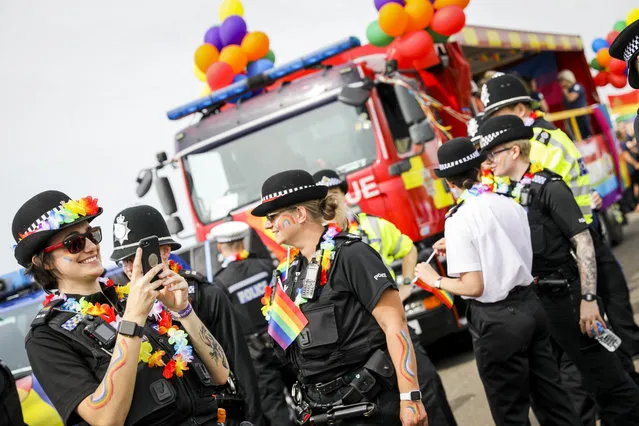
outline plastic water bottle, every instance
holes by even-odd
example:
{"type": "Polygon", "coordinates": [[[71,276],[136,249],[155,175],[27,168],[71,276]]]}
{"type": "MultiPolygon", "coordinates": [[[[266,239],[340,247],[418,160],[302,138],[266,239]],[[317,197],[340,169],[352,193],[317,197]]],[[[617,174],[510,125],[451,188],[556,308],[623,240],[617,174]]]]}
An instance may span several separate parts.
{"type": "Polygon", "coordinates": [[[599,336],[595,336],[595,339],[605,348],[609,351],[613,352],[617,350],[621,344],[621,339],[609,329],[603,327],[601,323],[597,322],[597,329],[599,333],[599,336]]]}

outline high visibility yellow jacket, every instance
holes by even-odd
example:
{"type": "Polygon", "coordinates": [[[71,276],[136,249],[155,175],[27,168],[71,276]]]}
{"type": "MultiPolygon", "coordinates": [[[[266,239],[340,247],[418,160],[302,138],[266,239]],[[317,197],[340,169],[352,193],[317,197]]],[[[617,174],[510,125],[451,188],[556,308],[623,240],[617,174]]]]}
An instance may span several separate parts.
{"type": "Polygon", "coordinates": [[[531,148],[530,159],[534,162],[539,162],[541,166],[560,175],[570,188],[576,200],[587,223],[592,223],[591,196],[591,189],[589,175],[583,157],[570,137],[551,123],[540,117],[536,119],[533,125],[534,136],[531,140],[531,148]]]}

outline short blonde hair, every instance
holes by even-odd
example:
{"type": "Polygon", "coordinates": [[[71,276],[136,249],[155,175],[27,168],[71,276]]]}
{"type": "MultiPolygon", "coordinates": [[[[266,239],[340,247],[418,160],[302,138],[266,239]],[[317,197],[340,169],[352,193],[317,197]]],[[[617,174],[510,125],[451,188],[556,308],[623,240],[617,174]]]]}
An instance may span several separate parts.
{"type": "Polygon", "coordinates": [[[564,80],[574,84],[575,82],[576,84],[576,79],[574,74],[572,71],[568,70],[562,70],[562,71],[558,73],[558,80],[564,80]]]}
{"type": "Polygon", "coordinates": [[[518,146],[520,150],[521,156],[525,158],[529,158],[530,156],[531,148],[531,144],[530,140],[526,139],[522,139],[520,140],[512,141],[505,144],[505,147],[510,148],[515,147],[513,146],[518,146]]]}

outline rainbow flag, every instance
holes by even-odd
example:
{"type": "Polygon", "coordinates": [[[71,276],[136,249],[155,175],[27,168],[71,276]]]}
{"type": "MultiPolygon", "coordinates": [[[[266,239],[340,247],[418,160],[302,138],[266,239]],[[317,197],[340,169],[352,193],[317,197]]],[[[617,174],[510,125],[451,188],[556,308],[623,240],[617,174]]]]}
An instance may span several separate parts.
{"type": "Polygon", "coordinates": [[[269,310],[270,315],[268,329],[268,333],[284,350],[293,342],[307,324],[309,322],[300,309],[291,299],[282,288],[280,279],[277,281],[275,294],[269,310]]]}
{"type": "Polygon", "coordinates": [[[414,284],[426,291],[430,292],[442,302],[447,308],[451,309],[454,303],[454,300],[451,294],[444,290],[439,289],[431,286],[425,283],[420,279],[416,278],[414,284]]]}

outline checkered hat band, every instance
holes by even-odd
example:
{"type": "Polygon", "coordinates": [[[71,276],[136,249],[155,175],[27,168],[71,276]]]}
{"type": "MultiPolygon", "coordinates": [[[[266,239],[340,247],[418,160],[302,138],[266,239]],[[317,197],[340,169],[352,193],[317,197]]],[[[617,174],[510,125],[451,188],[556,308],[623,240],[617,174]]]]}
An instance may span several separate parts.
{"type": "Polygon", "coordinates": [[[499,136],[507,131],[507,129],[503,129],[496,131],[484,136],[482,136],[480,144],[480,146],[482,149],[489,145],[489,144],[499,136]]]}
{"type": "Polygon", "coordinates": [[[317,182],[317,185],[321,186],[325,186],[330,188],[341,185],[342,181],[340,179],[334,178],[328,178],[324,177],[321,181],[317,182]]]}
{"type": "Polygon", "coordinates": [[[262,203],[266,202],[279,197],[305,189],[310,188],[315,186],[317,185],[305,185],[303,186],[297,187],[280,191],[273,193],[267,195],[262,197],[262,203]]]}
{"type": "Polygon", "coordinates": [[[624,50],[624,56],[625,62],[629,62],[633,56],[639,49],[639,35],[636,35],[628,44],[624,50]]]}
{"type": "Polygon", "coordinates": [[[471,161],[479,157],[480,155],[478,151],[474,151],[473,153],[466,156],[461,159],[457,160],[447,163],[443,163],[439,165],[439,169],[442,170],[446,170],[453,167],[458,166],[471,161]]]}

